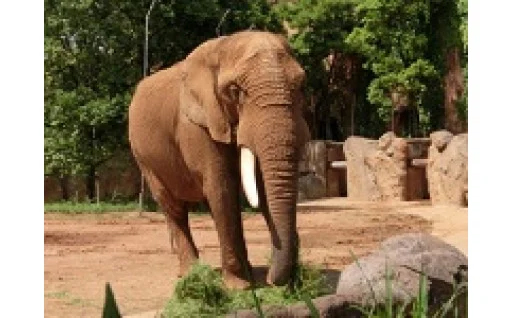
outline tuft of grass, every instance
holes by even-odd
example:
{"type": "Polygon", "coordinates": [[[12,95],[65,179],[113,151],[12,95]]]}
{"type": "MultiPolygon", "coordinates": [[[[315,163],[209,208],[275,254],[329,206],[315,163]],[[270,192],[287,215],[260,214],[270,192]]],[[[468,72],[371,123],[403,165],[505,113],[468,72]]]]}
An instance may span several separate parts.
{"type": "Polygon", "coordinates": [[[44,212],[47,213],[79,214],[90,213],[96,213],[119,212],[129,212],[138,210],[138,204],[135,202],[122,203],[118,203],[100,202],[99,204],[95,203],[85,202],[80,202],[65,201],[61,202],[45,203],[44,206],[44,212]]]}
{"type": "Polygon", "coordinates": [[[229,301],[229,296],[223,282],[221,275],[210,267],[202,264],[194,265],[188,275],[178,281],[175,288],[175,295],[178,300],[183,301],[188,299],[201,302],[208,306],[219,307],[229,301]]]}
{"type": "Polygon", "coordinates": [[[270,305],[287,305],[303,301],[312,306],[311,299],[328,293],[326,280],[318,268],[300,264],[296,273],[296,282],[295,286],[263,287],[259,286],[246,290],[230,290],[225,287],[220,273],[209,266],[198,263],[193,266],[186,277],[179,280],[176,285],[174,294],[167,304],[164,313],[164,317],[217,317],[241,309],[257,309],[262,315],[261,306],[270,305]]]}

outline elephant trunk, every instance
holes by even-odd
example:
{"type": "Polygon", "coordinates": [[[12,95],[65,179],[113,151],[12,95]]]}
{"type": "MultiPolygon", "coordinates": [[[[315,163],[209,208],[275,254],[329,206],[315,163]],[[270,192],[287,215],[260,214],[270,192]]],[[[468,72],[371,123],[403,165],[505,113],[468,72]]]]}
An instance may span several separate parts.
{"type": "MultiPolygon", "coordinates": [[[[296,209],[299,149],[298,140],[298,122],[293,113],[291,93],[286,83],[283,69],[275,65],[275,58],[257,60],[253,65],[258,65],[250,71],[243,74],[251,74],[242,79],[242,86],[247,88],[249,98],[242,112],[238,132],[238,144],[251,150],[257,158],[261,172],[266,202],[259,202],[255,199],[249,199],[250,194],[255,192],[249,187],[245,187],[252,182],[242,180],[246,193],[251,204],[255,203],[267,206],[269,213],[266,217],[271,235],[272,245],[272,260],[267,279],[270,284],[282,285],[290,281],[298,259],[298,237],[296,225],[296,209]]],[[[253,157],[245,167],[245,171],[254,172],[253,157]]],[[[247,154],[247,150],[242,149],[241,155],[247,154]]],[[[255,179],[251,177],[246,180],[255,179]]],[[[242,176],[244,180],[244,170],[242,176]]]]}
{"type": "Polygon", "coordinates": [[[298,238],[296,224],[297,171],[298,167],[298,153],[295,140],[295,135],[289,133],[294,131],[293,124],[289,114],[283,109],[281,113],[265,122],[263,129],[259,130],[258,137],[255,141],[255,148],[258,156],[262,174],[266,200],[269,213],[267,221],[271,232],[272,248],[272,263],[266,280],[271,284],[282,285],[287,283],[290,279],[297,261],[298,247],[298,238]]]}

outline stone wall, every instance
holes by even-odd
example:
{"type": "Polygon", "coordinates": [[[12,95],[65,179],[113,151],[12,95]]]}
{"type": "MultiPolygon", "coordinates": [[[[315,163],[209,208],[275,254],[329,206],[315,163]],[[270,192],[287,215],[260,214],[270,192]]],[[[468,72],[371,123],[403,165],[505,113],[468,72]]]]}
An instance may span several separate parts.
{"type": "Polygon", "coordinates": [[[377,140],[368,139],[356,136],[349,137],[344,144],[344,149],[347,165],[347,190],[349,199],[367,201],[399,201],[427,199],[428,195],[425,168],[421,166],[412,166],[412,159],[426,158],[429,141],[428,139],[411,139],[399,138],[392,132],[387,132],[377,140]]]}
{"type": "Polygon", "coordinates": [[[403,201],[407,199],[407,142],[402,138],[397,138],[392,131],[383,135],[378,141],[355,136],[348,138],[344,145],[344,150],[347,161],[347,175],[348,197],[355,200],[384,201],[403,201]]]}
{"type": "Polygon", "coordinates": [[[427,171],[429,191],[431,199],[433,204],[452,204],[466,206],[468,205],[468,138],[467,133],[454,135],[447,131],[443,130],[432,133],[430,136],[432,143],[429,149],[427,171]]]}

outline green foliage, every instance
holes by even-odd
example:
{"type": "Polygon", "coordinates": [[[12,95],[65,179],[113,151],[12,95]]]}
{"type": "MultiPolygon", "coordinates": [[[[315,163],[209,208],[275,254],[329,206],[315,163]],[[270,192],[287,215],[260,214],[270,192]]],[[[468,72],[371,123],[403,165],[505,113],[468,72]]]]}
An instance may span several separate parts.
{"type": "MultiPolygon", "coordinates": [[[[434,1],[418,0],[409,1],[401,0],[364,0],[360,1],[342,0],[299,0],[278,5],[276,11],[287,23],[291,30],[290,42],[307,74],[306,92],[309,100],[314,100],[312,106],[316,118],[343,117],[351,116],[346,110],[346,102],[338,91],[344,84],[326,66],[326,57],[334,53],[351,56],[357,54],[367,69],[352,75],[359,78],[356,88],[352,87],[352,93],[357,96],[356,119],[357,134],[372,137],[379,136],[385,128],[382,124],[389,123],[393,103],[392,94],[397,92],[407,99],[409,106],[419,107],[421,129],[426,133],[442,127],[444,113],[442,108],[444,101],[441,79],[446,70],[445,66],[446,50],[453,46],[464,47],[465,56],[461,59],[462,67],[467,63],[467,0],[434,1]]],[[[463,96],[462,113],[467,112],[467,105],[463,96]]]]}
{"type": "Polygon", "coordinates": [[[187,275],[176,283],[174,294],[166,306],[164,314],[167,317],[211,317],[222,316],[228,313],[241,309],[259,308],[263,305],[286,305],[327,294],[325,279],[318,269],[300,264],[296,280],[301,282],[293,288],[288,286],[276,287],[261,287],[248,290],[229,290],[224,286],[220,273],[214,270],[209,265],[195,264],[187,275]],[[255,301],[255,296],[258,302],[255,301]]]}
{"type": "Polygon", "coordinates": [[[459,15],[460,20],[459,24],[459,29],[463,46],[465,53],[467,53],[468,45],[468,0],[458,0],[457,5],[458,17],[459,15]]]}
{"type": "Polygon", "coordinates": [[[339,117],[341,104],[340,88],[333,84],[335,75],[333,71],[329,70],[326,63],[326,58],[331,54],[343,52],[350,55],[354,51],[346,44],[345,40],[357,22],[354,9],[357,1],[353,0],[322,0],[318,1],[304,0],[300,0],[293,2],[285,2],[276,6],[276,11],[283,20],[287,22],[290,32],[289,42],[307,75],[306,80],[305,92],[308,100],[315,99],[314,105],[306,105],[321,118],[339,117]]]}
{"type": "MultiPolygon", "coordinates": [[[[182,59],[200,43],[210,38],[250,28],[283,32],[283,21],[289,30],[289,40],[297,58],[307,73],[306,93],[309,111],[314,114],[313,137],[328,138],[321,134],[314,136],[319,125],[326,125],[331,117],[343,122],[343,136],[347,137],[347,120],[350,116],[350,98],[354,97],[356,134],[372,137],[380,136],[389,120],[393,92],[401,92],[413,106],[418,106],[423,129],[427,132],[442,127],[444,95],[442,77],[446,72],[446,52],[453,47],[460,48],[460,63],[465,76],[465,92],[457,104],[462,118],[467,118],[468,0],[311,0],[281,1],[272,7],[268,1],[200,0],[196,1],[159,1],[153,9],[149,23],[149,68],[153,71],[169,66],[182,59]],[[353,72],[354,82],[346,88],[345,78],[327,65],[327,56],[348,57],[367,68],[353,72]]],[[[93,174],[96,168],[118,152],[128,149],[126,123],[129,100],[136,84],[142,77],[145,16],[152,0],[113,3],[97,0],[65,1],[45,0],[44,83],[45,173],[59,176],[93,174]]]]}
{"type": "Polygon", "coordinates": [[[199,264],[192,267],[188,275],[178,281],[175,288],[175,295],[178,300],[182,301],[188,298],[194,300],[199,301],[208,306],[219,306],[228,300],[228,295],[223,284],[222,278],[219,273],[211,269],[209,266],[199,264]]]}
{"type": "Polygon", "coordinates": [[[392,94],[398,92],[406,96],[411,104],[421,107],[423,106],[422,98],[427,90],[427,81],[437,75],[437,71],[430,61],[426,58],[428,39],[426,32],[429,21],[430,13],[429,1],[421,0],[408,1],[402,0],[383,1],[371,0],[363,0],[356,7],[356,13],[360,23],[346,39],[347,45],[367,59],[364,66],[372,71],[376,76],[370,83],[368,87],[368,101],[379,106],[379,116],[389,122],[390,109],[393,105],[392,94]]]}
{"type": "MultiPolygon", "coordinates": [[[[94,174],[96,168],[119,151],[127,150],[127,111],[131,95],[137,82],[142,78],[143,50],[145,31],[145,16],[152,0],[138,1],[108,2],[96,0],[65,1],[45,0],[45,39],[44,43],[45,111],[44,121],[45,133],[45,174],[64,176],[73,175],[94,174]]],[[[149,27],[149,66],[154,70],[169,66],[182,59],[203,41],[217,36],[216,29],[227,8],[231,10],[218,30],[224,35],[252,27],[274,31],[281,31],[281,24],[266,1],[201,0],[197,1],[162,1],[157,3],[151,15],[149,27]]]]}

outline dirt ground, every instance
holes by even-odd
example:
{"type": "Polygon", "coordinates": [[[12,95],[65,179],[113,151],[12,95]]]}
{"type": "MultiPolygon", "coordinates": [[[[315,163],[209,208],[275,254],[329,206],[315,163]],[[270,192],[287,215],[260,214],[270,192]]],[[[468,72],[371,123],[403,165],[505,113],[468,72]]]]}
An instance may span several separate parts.
{"type": "MultiPolygon", "coordinates": [[[[101,317],[106,282],[110,282],[122,314],[130,315],[152,311],[163,308],[172,293],[177,277],[178,265],[177,256],[171,253],[164,217],[157,213],[146,213],[141,216],[135,212],[75,216],[51,214],[45,215],[44,240],[45,317],[101,317]]],[[[301,203],[298,210],[298,224],[301,243],[301,260],[318,265],[325,269],[334,283],[341,270],[352,261],[350,249],[359,257],[368,254],[383,240],[393,235],[410,232],[422,232],[431,233],[458,247],[467,255],[467,208],[447,207],[432,207],[429,202],[407,202],[392,204],[354,202],[341,197],[301,203]]],[[[250,261],[263,275],[269,256],[269,234],[261,214],[247,214],[244,218],[244,230],[250,261]]],[[[220,256],[217,235],[210,215],[191,217],[192,232],[200,253],[200,260],[219,268],[220,256]]]]}

